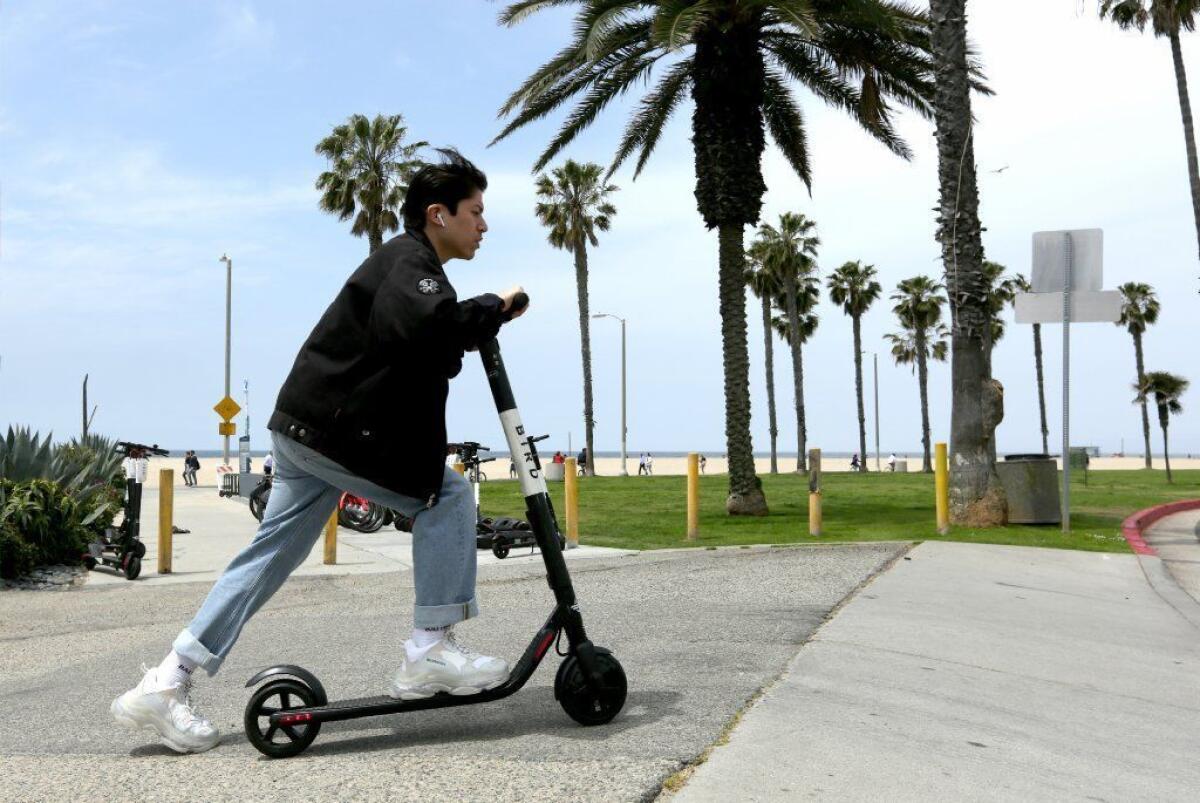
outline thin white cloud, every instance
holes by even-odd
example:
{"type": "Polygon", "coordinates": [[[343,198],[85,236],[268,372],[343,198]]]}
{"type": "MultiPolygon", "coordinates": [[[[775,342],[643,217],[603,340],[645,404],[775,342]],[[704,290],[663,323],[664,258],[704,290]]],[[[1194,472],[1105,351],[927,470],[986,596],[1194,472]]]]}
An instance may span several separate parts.
{"type": "Polygon", "coordinates": [[[250,3],[225,3],[218,9],[219,21],[216,35],[218,48],[225,50],[248,49],[258,52],[268,50],[273,46],[276,36],[276,28],[272,22],[262,19],[250,3]]]}

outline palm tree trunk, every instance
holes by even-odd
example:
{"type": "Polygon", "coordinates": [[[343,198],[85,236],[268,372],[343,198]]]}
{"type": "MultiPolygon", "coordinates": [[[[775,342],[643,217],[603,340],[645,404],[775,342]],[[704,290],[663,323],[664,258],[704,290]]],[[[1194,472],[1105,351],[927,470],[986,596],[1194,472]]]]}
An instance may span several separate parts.
{"type": "Polygon", "coordinates": [[[853,323],[853,337],[855,368],[856,394],[859,431],[859,440],[860,470],[865,473],[868,469],[866,449],[865,418],[865,413],[863,391],[861,333],[861,324],[860,315],[854,315],[852,319],[853,323]]]}
{"type": "Polygon", "coordinates": [[[383,245],[383,239],[382,232],[373,227],[371,227],[368,233],[369,249],[369,255],[373,254],[383,245]]]}
{"type": "Polygon", "coordinates": [[[588,271],[586,247],[581,244],[574,250],[580,327],[584,406],[585,442],[587,453],[587,462],[584,468],[586,476],[594,476],[595,456],[593,440],[594,425],[592,379],[590,345],[590,324],[587,279],[588,271]]]}
{"type": "Polygon", "coordinates": [[[922,471],[926,473],[932,473],[931,446],[931,436],[928,411],[926,338],[924,330],[917,330],[916,337],[919,388],[922,420],[922,436],[923,456],[922,471]]]}
{"type": "MultiPolygon", "coordinates": [[[[1150,437],[1150,428],[1147,401],[1143,398],[1140,403],[1144,438],[1144,468],[1152,468],[1150,437]]],[[[1141,333],[1136,331],[1132,335],[1135,347],[1135,353],[1138,384],[1140,388],[1145,380],[1144,362],[1141,333]]]]}
{"type": "Polygon", "coordinates": [[[797,473],[806,472],[806,428],[803,389],[803,366],[799,315],[796,300],[796,284],[794,276],[786,274],[783,279],[786,302],[786,311],[791,335],[789,339],[793,366],[794,398],[797,423],[797,473]]]}
{"type": "Polygon", "coordinates": [[[1041,431],[1043,450],[1043,454],[1049,454],[1048,443],[1048,431],[1044,389],[1041,335],[1040,324],[1034,323],[1033,329],[1037,385],[1039,404],[1041,431]]]}
{"type": "Polygon", "coordinates": [[[749,361],[746,332],[743,230],[741,224],[723,224],[718,227],[719,243],[719,304],[722,332],[725,404],[725,425],[730,487],[725,509],[732,515],[766,515],[769,510],[755,470],[750,432],[749,361]]]}
{"type": "Polygon", "coordinates": [[[770,451],[770,474],[778,474],[777,451],[777,437],[778,433],[775,400],[775,394],[773,374],[773,330],[771,324],[771,306],[770,295],[764,291],[762,299],[766,377],[766,383],[769,419],[770,451]]]}
{"type": "Polygon", "coordinates": [[[1198,163],[1185,67],[1183,61],[1179,31],[1176,26],[1169,34],[1184,132],[1190,188],[1193,206],[1194,221],[1197,230],[1198,246],[1200,248],[1200,169],[1198,163]]]}
{"type": "Polygon", "coordinates": [[[1160,425],[1163,433],[1164,455],[1164,461],[1166,470],[1168,484],[1173,482],[1169,460],[1168,435],[1168,430],[1167,411],[1160,407],[1160,425]]]}
{"type": "Polygon", "coordinates": [[[931,48],[933,54],[935,90],[934,105],[938,151],[939,205],[937,238],[941,246],[952,321],[952,400],[950,458],[950,490],[952,522],[974,526],[1002,525],[1006,520],[1006,499],[988,452],[991,435],[985,424],[984,409],[990,403],[985,399],[986,363],[983,340],[990,322],[987,285],[982,268],[981,228],[978,215],[978,194],[973,150],[965,9],[965,0],[930,0],[931,48]]]}

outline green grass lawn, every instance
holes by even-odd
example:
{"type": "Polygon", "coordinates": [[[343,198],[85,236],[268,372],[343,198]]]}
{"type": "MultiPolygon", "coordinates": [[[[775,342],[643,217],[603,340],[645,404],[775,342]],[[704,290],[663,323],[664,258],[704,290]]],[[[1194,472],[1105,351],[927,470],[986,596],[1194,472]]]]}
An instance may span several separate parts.
{"type": "MultiPolygon", "coordinates": [[[[935,532],[933,475],[827,473],[823,479],[824,534],[820,539],[808,536],[807,477],[791,474],[762,476],[771,515],[760,518],[727,516],[723,511],[728,478],[718,475],[701,477],[700,538],[686,542],[686,477],[595,477],[580,480],[580,537],[583,544],[638,549],[755,544],[790,544],[841,541],[940,540],[1122,552],[1129,550],[1120,532],[1121,521],[1133,512],[1156,504],[1186,498],[1200,498],[1200,470],[1174,472],[1174,485],[1167,485],[1163,471],[1090,471],[1086,486],[1074,471],[1071,491],[1073,532],[1065,536],[1058,525],[975,529],[955,527],[944,538],[935,532]]],[[[515,481],[491,481],[483,484],[481,503],[485,515],[524,516],[523,502],[515,481]]],[[[560,522],[563,526],[563,483],[550,483],[550,492],[560,522]]]]}

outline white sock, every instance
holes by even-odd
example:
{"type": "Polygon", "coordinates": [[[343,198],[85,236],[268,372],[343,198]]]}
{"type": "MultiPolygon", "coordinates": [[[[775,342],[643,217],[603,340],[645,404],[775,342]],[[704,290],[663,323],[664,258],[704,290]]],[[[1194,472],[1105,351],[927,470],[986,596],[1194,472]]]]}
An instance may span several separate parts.
{"type": "Polygon", "coordinates": [[[188,681],[198,664],[172,650],[158,667],[157,677],[159,689],[171,688],[188,681]]]}
{"type": "Polygon", "coordinates": [[[448,626],[434,628],[414,628],[412,632],[411,640],[418,649],[433,645],[444,638],[449,628],[448,626]]]}

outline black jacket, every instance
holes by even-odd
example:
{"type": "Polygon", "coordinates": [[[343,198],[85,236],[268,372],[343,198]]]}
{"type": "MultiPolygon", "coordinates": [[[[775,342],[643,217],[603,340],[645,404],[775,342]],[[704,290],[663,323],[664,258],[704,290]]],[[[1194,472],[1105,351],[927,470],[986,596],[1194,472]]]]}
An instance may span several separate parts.
{"type": "Polygon", "coordinates": [[[495,336],[503,319],[501,298],[490,293],[460,303],[424,233],[409,229],[377,250],[352,274],[303,345],[281,390],[268,428],[304,444],[378,485],[435,504],[442,482],[447,446],[445,411],[449,380],[460,372],[464,352],[495,336]]]}

